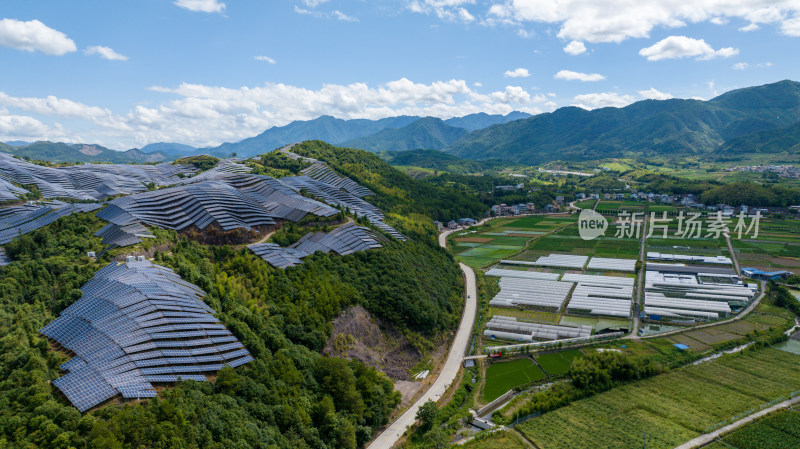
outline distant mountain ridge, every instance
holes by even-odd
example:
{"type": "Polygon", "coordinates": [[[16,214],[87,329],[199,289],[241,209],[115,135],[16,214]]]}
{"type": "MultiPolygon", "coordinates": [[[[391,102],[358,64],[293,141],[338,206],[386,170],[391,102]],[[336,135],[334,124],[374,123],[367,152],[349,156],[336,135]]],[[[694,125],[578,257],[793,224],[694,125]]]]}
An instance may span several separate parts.
{"type": "MultiPolygon", "coordinates": [[[[398,129],[406,127],[417,121],[426,119],[430,117],[406,116],[391,117],[377,120],[359,119],[344,120],[329,116],[323,116],[307,121],[296,121],[281,127],[273,127],[254,137],[231,143],[224,143],[214,148],[203,148],[198,151],[220,156],[225,156],[235,153],[239,156],[251,156],[267,152],[287,144],[309,140],[321,140],[338,145],[376,134],[389,129],[398,129]]],[[[506,123],[511,120],[530,117],[530,114],[514,111],[505,116],[480,113],[448,119],[443,121],[447,125],[473,130],[500,123],[506,123]]],[[[383,139],[379,136],[371,140],[376,141],[383,139]]]]}
{"type": "Polygon", "coordinates": [[[589,111],[575,107],[567,107],[521,120],[492,126],[472,132],[445,149],[449,153],[465,158],[480,160],[494,158],[527,163],[539,163],[554,160],[588,160],[623,156],[630,153],[668,155],[713,153],[730,140],[740,138],[749,134],[786,128],[800,121],[800,83],[787,80],[771,84],[734,90],[708,101],[676,99],[639,101],[623,108],[605,108],[589,111]]]}
{"type": "Polygon", "coordinates": [[[403,128],[388,128],[371,135],[344,142],[341,146],[367,150],[375,152],[388,151],[402,151],[418,149],[427,149],[440,150],[450,145],[469,132],[465,129],[448,125],[445,121],[432,117],[426,117],[413,122],[403,128]]]}
{"type": "Polygon", "coordinates": [[[16,147],[4,144],[0,150],[20,157],[36,160],[44,160],[59,163],[83,163],[98,162],[121,163],[136,163],[159,162],[168,160],[167,156],[159,152],[151,153],[144,153],[136,149],[129,150],[122,152],[109,149],[99,145],[87,144],[70,144],[59,142],[39,141],[27,145],[16,147]]]}

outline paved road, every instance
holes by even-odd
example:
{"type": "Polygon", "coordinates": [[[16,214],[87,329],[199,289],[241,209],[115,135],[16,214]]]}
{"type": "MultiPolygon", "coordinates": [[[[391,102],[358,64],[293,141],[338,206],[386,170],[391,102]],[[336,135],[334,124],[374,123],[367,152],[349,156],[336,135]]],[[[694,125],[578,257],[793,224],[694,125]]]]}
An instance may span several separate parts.
{"type": "Polygon", "coordinates": [[[761,417],[778,410],[800,402],[800,396],[798,396],[765,409],[750,415],[735,422],[710,433],[702,435],[683,444],[674,449],[694,449],[709,444],[724,434],[743,426],[761,417]]]}
{"type": "MultiPolygon", "coordinates": [[[[459,265],[465,276],[465,289],[467,296],[460,325],[453,341],[445,363],[437,378],[431,386],[413,405],[370,443],[368,449],[385,449],[393,447],[409,426],[414,425],[417,411],[421,405],[430,400],[437,401],[446,391],[449,386],[457,376],[470,341],[477,311],[477,298],[476,279],[473,270],[464,264],[459,265]]],[[[452,231],[447,231],[439,235],[439,243],[442,247],[446,247],[446,238],[452,231]]]]}

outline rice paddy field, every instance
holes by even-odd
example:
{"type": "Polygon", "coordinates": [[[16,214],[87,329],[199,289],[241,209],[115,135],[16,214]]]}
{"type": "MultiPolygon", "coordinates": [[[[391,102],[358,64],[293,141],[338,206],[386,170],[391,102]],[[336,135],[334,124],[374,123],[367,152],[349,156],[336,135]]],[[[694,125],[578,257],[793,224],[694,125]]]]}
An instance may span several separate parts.
{"type": "Polygon", "coordinates": [[[732,242],[741,266],[757,268],[766,270],[785,269],[800,274],[800,220],[792,220],[788,219],[778,220],[762,219],[759,223],[759,231],[756,239],[751,238],[753,234],[743,235],[740,240],[736,234],[732,235],[732,242]]]}
{"type": "Polygon", "coordinates": [[[720,441],[704,447],[708,449],[787,449],[800,448],[800,412],[793,410],[784,410],[768,416],[725,435],[720,441]]]}
{"type": "Polygon", "coordinates": [[[546,375],[533,361],[527,358],[522,358],[506,362],[495,362],[490,364],[487,369],[483,394],[484,401],[488,403],[514,388],[545,379],[546,375]]]}
{"type": "Polygon", "coordinates": [[[698,365],[689,366],[651,378],[631,383],[577,402],[527,421],[515,427],[541,449],[620,449],[641,447],[646,437],[648,448],[672,448],[701,434],[719,423],[800,390],[800,356],[770,348],[724,357],[698,365]]]}
{"type": "Polygon", "coordinates": [[[577,216],[561,215],[534,215],[515,218],[502,218],[493,220],[482,226],[473,227],[468,230],[455,233],[449,238],[450,246],[459,261],[473,267],[482,267],[498,261],[522,250],[530,240],[536,239],[553,231],[577,221],[577,216]]]}

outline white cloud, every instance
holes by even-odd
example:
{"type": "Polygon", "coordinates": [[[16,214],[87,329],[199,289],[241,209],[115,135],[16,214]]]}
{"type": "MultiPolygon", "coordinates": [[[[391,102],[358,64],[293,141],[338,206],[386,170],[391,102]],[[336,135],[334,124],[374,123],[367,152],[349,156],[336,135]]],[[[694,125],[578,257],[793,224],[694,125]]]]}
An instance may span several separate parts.
{"type": "Polygon", "coordinates": [[[513,70],[509,70],[504,73],[505,77],[516,78],[520,78],[529,77],[530,75],[529,71],[527,69],[523,68],[517,68],[513,70]]]}
{"type": "Polygon", "coordinates": [[[199,146],[216,145],[224,141],[234,141],[259,134],[269,127],[285,125],[295,120],[308,120],[323,115],[332,115],[344,119],[362,118],[375,119],[400,115],[414,115],[447,118],[481,112],[492,114],[506,114],[515,110],[538,113],[555,108],[545,95],[533,93],[519,86],[506,86],[503,90],[480,92],[477,87],[462,80],[437,81],[429,84],[418,83],[403,78],[373,86],[364,83],[342,84],[326,84],[317,90],[279,83],[231,88],[193,84],[182,84],[176,88],[154,87],[150,90],[169,96],[165,101],[151,105],[138,105],[126,113],[114,113],[105,108],[55,97],[37,98],[16,97],[0,92],[0,106],[29,113],[52,129],[50,120],[61,117],[69,119],[72,129],[64,130],[62,140],[102,142],[120,148],[138,147],[156,141],[175,141],[199,146]]]}
{"type": "Polygon", "coordinates": [[[475,82],[474,84],[473,82],[474,87],[482,87],[483,85],[483,84],[479,82],[475,82]]]}
{"type": "Polygon", "coordinates": [[[659,91],[654,88],[649,88],[651,89],[638,91],[639,94],[642,98],[646,99],[661,100],[665,100],[675,98],[671,94],[659,91]]]}
{"type": "Polygon", "coordinates": [[[39,51],[49,55],[63,55],[70,52],[75,52],[77,49],[75,42],[69,38],[63,33],[48,27],[38,20],[24,21],[5,18],[0,21],[0,46],[8,47],[30,52],[39,51]]]}
{"type": "Polygon", "coordinates": [[[786,35],[796,37],[800,37],[800,16],[792,19],[784,21],[781,26],[781,32],[786,35]]]}
{"type": "Polygon", "coordinates": [[[276,60],[270,57],[262,55],[258,55],[260,56],[255,56],[254,59],[258,61],[268,62],[270,64],[276,64],[276,60]]]}
{"type": "Polygon", "coordinates": [[[338,10],[334,10],[332,13],[334,18],[338,19],[337,20],[353,22],[357,22],[358,18],[351,16],[349,16],[345,14],[338,10]]]}
{"type": "Polygon", "coordinates": [[[665,59],[677,59],[689,57],[695,57],[699,60],[706,60],[721,57],[725,58],[733,56],[739,53],[738,49],[728,47],[715,50],[702,39],[695,39],[684,36],[670,36],[649,47],[641,49],[639,54],[645,57],[650,61],[657,61],[665,59]]]}
{"type": "Polygon", "coordinates": [[[226,6],[225,2],[220,2],[216,0],[174,0],[174,5],[191,11],[211,13],[221,13],[225,10],[226,6]]]}
{"type": "Polygon", "coordinates": [[[587,51],[586,47],[584,43],[579,41],[572,41],[563,48],[564,52],[573,55],[578,55],[586,52],[587,51]]]}
{"type": "Polygon", "coordinates": [[[328,2],[330,0],[302,0],[302,3],[311,8],[314,8],[320,4],[328,2]]]}
{"type": "Polygon", "coordinates": [[[557,36],[563,39],[590,42],[619,42],[631,38],[647,38],[654,28],[679,28],[691,23],[709,22],[722,25],[731,19],[747,20],[753,23],[768,24],[781,24],[781,33],[795,36],[800,35],[800,25],[791,23],[787,18],[800,16],[800,2],[795,0],[694,0],[690,2],[675,0],[608,0],[601,2],[594,0],[495,0],[489,8],[485,23],[519,26],[528,22],[534,22],[558,25],[557,36]]]}
{"type": "Polygon", "coordinates": [[[755,23],[750,23],[749,25],[741,27],[737,30],[744,32],[757,31],[755,30],[761,29],[759,25],[755,23]]]}
{"type": "Polygon", "coordinates": [[[772,66],[771,62],[760,63],[753,65],[750,64],[746,62],[740,62],[735,64],[731,67],[735,70],[744,70],[752,67],[753,68],[767,68],[772,66]]]}
{"type": "Polygon", "coordinates": [[[575,96],[573,105],[579,107],[589,110],[606,107],[623,107],[629,105],[635,101],[634,97],[627,95],[622,95],[612,92],[607,92],[605,93],[598,93],[584,94],[575,96]]]}
{"type": "Polygon", "coordinates": [[[449,21],[460,21],[466,23],[474,22],[475,18],[463,5],[474,4],[476,0],[412,0],[409,4],[408,9],[415,13],[432,14],[436,15],[438,18],[449,21]]]}
{"type": "Polygon", "coordinates": [[[87,55],[91,55],[98,54],[101,58],[114,61],[127,61],[128,57],[124,55],[118,53],[109,47],[103,46],[90,46],[85,49],[84,53],[87,55]]]}
{"type": "Polygon", "coordinates": [[[606,76],[596,73],[590,74],[577,72],[566,70],[562,70],[557,72],[554,78],[558,79],[571,81],[574,80],[585,82],[594,82],[604,80],[606,76]]]}

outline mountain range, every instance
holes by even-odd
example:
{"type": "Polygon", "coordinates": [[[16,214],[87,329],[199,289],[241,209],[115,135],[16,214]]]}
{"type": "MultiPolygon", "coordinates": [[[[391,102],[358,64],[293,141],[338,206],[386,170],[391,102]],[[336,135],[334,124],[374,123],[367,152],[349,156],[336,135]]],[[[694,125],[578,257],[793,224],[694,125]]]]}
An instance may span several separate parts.
{"type": "Polygon", "coordinates": [[[196,154],[246,157],[267,152],[290,143],[308,140],[323,140],[330,143],[377,152],[393,152],[419,149],[440,150],[456,157],[477,160],[497,159],[519,163],[534,164],[557,160],[592,160],[633,155],[650,156],[672,156],[706,154],[742,154],[758,152],[800,151],[800,82],[786,81],[734,90],[707,101],[691,99],[643,100],[621,108],[610,107],[592,110],[570,107],[532,116],[517,111],[506,115],[473,114],[446,120],[430,117],[402,116],[373,120],[362,119],[346,120],[325,116],[306,121],[296,121],[281,127],[273,127],[254,137],[214,147],[200,148],[174,143],[158,143],[120,153],[97,145],[38,142],[31,144],[16,141],[0,145],[0,150],[24,157],[62,162],[159,162],[196,154]]]}
{"type": "Polygon", "coordinates": [[[749,152],[756,147],[763,148],[760,142],[771,142],[770,151],[786,151],[800,143],[800,137],[796,125],[800,120],[800,83],[788,80],[762,86],[745,88],[728,92],[708,101],[680,99],[639,101],[623,108],[605,108],[588,111],[577,107],[567,107],[521,120],[493,126],[470,133],[445,149],[450,154],[469,159],[500,159],[534,164],[554,160],[591,160],[635,154],[646,155],[679,155],[708,153],[720,151],[749,152]]]}

